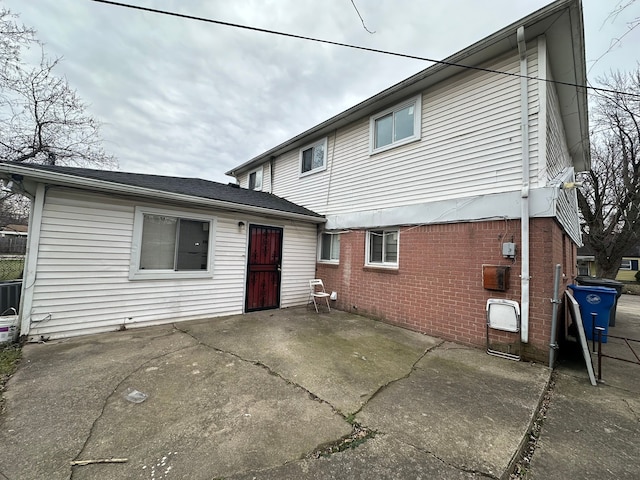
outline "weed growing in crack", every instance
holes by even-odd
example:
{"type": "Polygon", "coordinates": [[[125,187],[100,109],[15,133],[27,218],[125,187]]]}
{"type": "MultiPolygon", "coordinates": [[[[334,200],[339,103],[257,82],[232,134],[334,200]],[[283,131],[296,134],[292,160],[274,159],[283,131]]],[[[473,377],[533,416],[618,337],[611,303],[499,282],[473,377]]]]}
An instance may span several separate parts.
{"type": "Polygon", "coordinates": [[[353,449],[364,443],[368,440],[375,437],[378,432],[375,431],[361,425],[354,421],[355,422],[348,422],[352,424],[352,432],[348,435],[338,440],[327,445],[322,446],[311,453],[310,457],[315,458],[326,457],[335,453],[341,452],[349,449],[353,449]]]}
{"type": "Polygon", "coordinates": [[[7,381],[16,370],[21,356],[21,349],[19,345],[14,346],[0,347],[0,414],[3,413],[4,404],[4,400],[2,395],[7,381]]]}
{"type": "Polygon", "coordinates": [[[552,376],[534,421],[531,429],[528,435],[528,441],[523,450],[519,460],[515,463],[513,471],[509,477],[510,480],[513,480],[526,478],[533,456],[535,452],[542,429],[552,397],[555,384],[555,371],[552,376]]]}

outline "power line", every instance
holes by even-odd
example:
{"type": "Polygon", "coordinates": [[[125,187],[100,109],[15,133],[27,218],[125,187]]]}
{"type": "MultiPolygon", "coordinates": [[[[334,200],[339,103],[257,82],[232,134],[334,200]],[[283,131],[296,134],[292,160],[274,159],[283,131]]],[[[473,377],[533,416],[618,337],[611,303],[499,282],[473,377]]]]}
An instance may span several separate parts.
{"type": "Polygon", "coordinates": [[[377,33],[374,31],[370,31],[367,27],[364,20],[359,11],[354,1],[355,0],[351,0],[351,2],[356,12],[362,23],[363,28],[369,33],[372,34],[377,33]]]}
{"type": "Polygon", "coordinates": [[[624,92],[616,90],[548,79],[497,70],[471,65],[467,65],[419,56],[383,50],[328,40],[277,31],[201,17],[162,10],[134,5],[108,0],[91,0],[93,2],[175,17],[247,30],[303,40],[338,46],[410,59],[430,62],[443,65],[508,76],[518,78],[522,78],[573,87],[605,93],[610,93],[631,96],[640,98],[640,93],[624,92]]]}

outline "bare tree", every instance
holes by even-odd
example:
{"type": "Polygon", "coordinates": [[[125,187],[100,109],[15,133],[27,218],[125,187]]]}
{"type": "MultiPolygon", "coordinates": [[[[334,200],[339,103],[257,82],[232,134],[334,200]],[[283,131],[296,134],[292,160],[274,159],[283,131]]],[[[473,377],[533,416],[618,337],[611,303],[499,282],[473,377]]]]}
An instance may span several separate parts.
{"type": "MultiPolygon", "coordinates": [[[[86,111],[86,106],[64,78],[54,74],[54,70],[61,59],[51,59],[44,52],[43,46],[36,37],[35,31],[18,23],[18,17],[5,8],[0,8],[0,160],[40,164],[97,167],[108,169],[118,168],[115,158],[105,153],[99,133],[99,125],[86,111]],[[24,60],[24,53],[31,49],[40,51],[40,60],[36,66],[28,66],[24,60]]],[[[29,203],[20,195],[3,189],[0,193],[0,225],[17,221],[24,217],[29,203]]]]}
{"type": "Polygon", "coordinates": [[[86,111],[86,107],[64,77],[55,76],[54,71],[61,59],[49,59],[43,51],[38,66],[29,67],[24,63],[22,54],[25,49],[43,47],[36,38],[34,31],[16,23],[17,16],[5,9],[0,9],[0,160],[58,165],[98,166],[109,169],[117,166],[115,159],[104,152],[99,134],[99,125],[86,111]]]}
{"type": "Polygon", "coordinates": [[[585,242],[593,249],[598,277],[615,278],[624,254],[640,241],[640,66],[633,73],[615,73],[600,82],[613,92],[598,93],[594,110],[594,130],[592,134],[592,165],[590,170],[582,175],[584,186],[578,193],[578,203],[584,221],[583,230],[585,242]]]}

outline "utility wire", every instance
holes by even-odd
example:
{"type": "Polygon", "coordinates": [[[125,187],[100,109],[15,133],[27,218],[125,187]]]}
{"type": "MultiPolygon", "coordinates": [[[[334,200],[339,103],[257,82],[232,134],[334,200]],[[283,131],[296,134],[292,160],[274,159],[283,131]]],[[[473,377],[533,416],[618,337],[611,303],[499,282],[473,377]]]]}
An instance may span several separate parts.
{"type": "Polygon", "coordinates": [[[175,17],[220,25],[286,37],[338,46],[410,59],[431,62],[437,64],[490,73],[498,74],[518,78],[523,78],[555,84],[585,89],[605,93],[610,93],[630,96],[640,98],[640,93],[624,92],[616,90],[548,79],[491,69],[477,66],[467,65],[419,56],[383,50],[305,36],[255,27],[190,15],[134,5],[108,0],[89,0],[94,2],[175,17]]]}
{"type": "Polygon", "coordinates": [[[363,28],[369,33],[372,34],[377,33],[374,31],[370,31],[367,27],[364,20],[359,11],[356,5],[354,0],[351,0],[351,2],[356,12],[362,23],[363,28]]]}

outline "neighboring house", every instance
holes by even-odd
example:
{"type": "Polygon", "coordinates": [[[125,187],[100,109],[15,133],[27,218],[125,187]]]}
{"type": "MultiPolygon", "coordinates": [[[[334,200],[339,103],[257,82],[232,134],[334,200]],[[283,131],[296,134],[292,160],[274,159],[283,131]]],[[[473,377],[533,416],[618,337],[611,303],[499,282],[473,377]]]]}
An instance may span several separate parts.
{"type": "Polygon", "coordinates": [[[20,314],[21,335],[27,335],[30,340],[49,339],[114,330],[121,328],[207,318],[256,310],[305,304],[308,294],[308,279],[314,276],[317,226],[325,221],[320,215],[274,195],[204,180],[62,167],[43,166],[0,162],[0,178],[12,181],[12,188],[33,197],[20,314]]]}
{"type": "MultiPolygon", "coordinates": [[[[637,244],[628,251],[624,255],[618,272],[615,279],[619,281],[630,282],[637,282],[636,275],[639,270],[640,260],[640,244],[637,244]]],[[[588,244],[578,248],[577,255],[578,274],[595,277],[597,274],[594,253],[588,244]]]]}
{"type": "Polygon", "coordinates": [[[316,274],[337,297],[337,308],[373,316],[391,323],[458,342],[483,345],[486,338],[486,300],[495,297],[519,301],[522,314],[521,340],[525,343],[525,358],[544,359],[548,357],[555,264],[562,264],[565,286],[576,274],[576,246],[581,243],[575,190],[570,188],[576,171],[587,170],[590,164],[587,103],[585,63],[582,9],[579,0],[561,0],[552,4],[229,171],[244,188],[271,192],[326,216],[327,221],[318,237],[316,274]],[[495,279],[490,272],[502,272],[502,285],[490,285],[495,279]]]}

